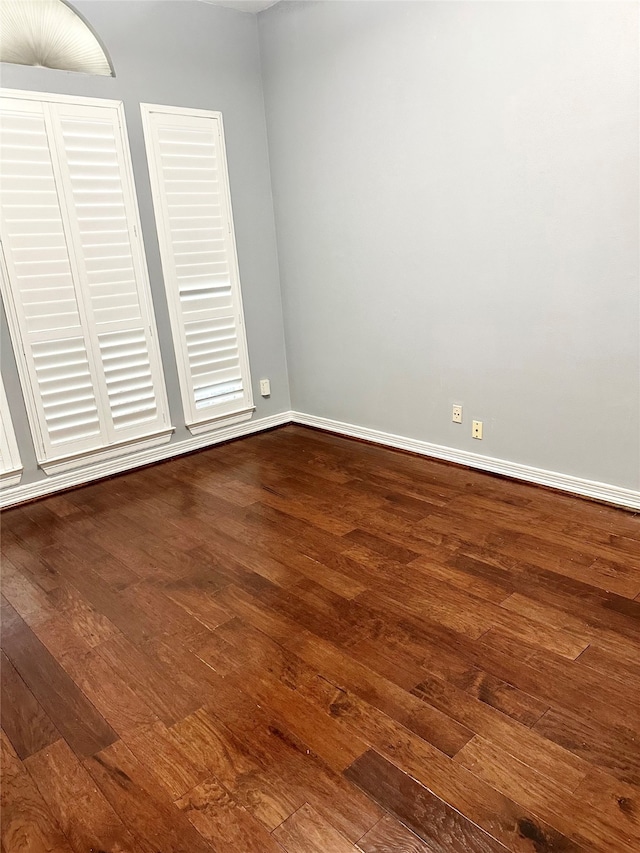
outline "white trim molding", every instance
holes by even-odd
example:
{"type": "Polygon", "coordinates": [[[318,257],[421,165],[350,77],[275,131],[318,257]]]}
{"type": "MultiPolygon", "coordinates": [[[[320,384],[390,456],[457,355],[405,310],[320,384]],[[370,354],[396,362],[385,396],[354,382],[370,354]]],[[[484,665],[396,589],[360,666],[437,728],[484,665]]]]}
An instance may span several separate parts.
{"type": "Polygon", "coordinates": [[[21,481],[23,468],[16,439],[11,415],[2,377],[0,377],[0,485],[4,488],[15,485],[21,481]]]}
{"type": "Polygon", "coordinates": [[[453,448],[325,418],[293,411],[292,420],[296,423],[442,460],[567,492],[633,510],[640,510],[640,491],[585,479],[453,448]]]}
{"type": "Polygon", "coordinates": [[[11,471],[0,472],[0,488],[4,490],[5,489],[17,485],[20,481],[22,477],[22,468],[11,471]]]}
{"type": "Polygon", "coordinates": [[[96,106],[97,104],[108,107],[118,108],[123,104],[122,100],[107,99],[73,95],[67,95],[56,93],[43,93],[39,91],[16,89],[2,88],[1,93],[2,97],[6,97],[17,98],[21,100],[26,100],[41,101],[44,97],[49,102],[71,105],[78,104],[86,106],[96,106]]]}
{"type": "Polygon", "coordinates": [[[126,456],[104,460],[83,468],[56,474],[35,482],[4,489],[0,493],[0,508],[5,508],[36,499],[60,491],[84,485],[93,481],[119,474],[177,456],[209,447],[227,441],[287,424],[292,421],[291,412],[287,411],[282,413],[220,429],[214,434],[210,432],[180,441],[134,452],[126,456]]]}
{"type": "Polygon", "coordinates": [[[160,444],[165,444],[169,442],[175,428],[171,427],[153,435],[127,441],[92,451],[86,451],[80,454],[53,459],[40,463],[40,467],[49,475],[53,475],[103,462],[123,456],[129,456],[138,452],[149,449],[160,444]]]}
{"type": "Polygon", "coordinates": [[[123,457],[103,461],[82,469],[68,471],[36,482],[2,489],[0,493],[0,508],[5,508],[147,465],[255,433],[294,423],[390,447],[531,483],[540,485],[632,510],[640,510],[640,492],[633,490],[485,456],[470,452],[392,434],[381,431],[294,411],[286,411],[275,415],[226,427],[181,441],[136,452],[123,457]]]}
{"type": "Polygon", "coordinates": [[[221,415],[199,423],[187,423],[187,427],[193,435],[197,435],[214,431],[227,426],[231,426],[251,419],[255,410],[255,406],[251,406],[250,408],[233,413],[229,415],[221,415]]]}

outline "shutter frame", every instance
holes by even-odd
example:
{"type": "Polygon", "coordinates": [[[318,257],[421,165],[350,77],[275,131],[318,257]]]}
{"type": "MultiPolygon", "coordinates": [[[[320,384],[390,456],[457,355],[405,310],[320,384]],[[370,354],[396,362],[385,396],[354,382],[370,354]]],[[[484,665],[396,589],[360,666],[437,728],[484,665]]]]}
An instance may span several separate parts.
{"type": "Polygon", "coordinates": [[[15,485],[20,482],[23,470],[8,402],[3,381],[0,376],[0,484],[3,488],[15,485]]]}
{"type": "MultiPolygon", "coordinates": [[[[55,130],[59,133],[61,154],[66,146],[64,124],[82,121],[104,123],[113,131],[118,184],[125,212],[126,241],[133,274],[133,288],[129,295],[135,296],[140,312],[139,320],[127,319],[98,322],[89,276],[86,256],[80,228],[77,208],[73,206],[71,216],[74,228],[74,244],[82,247],[80,262],[82,267],[81,278],[86,292],[87,309],[90,317],[89,326],[92,331],[102,377],[101,385],[104,389],[103,406],[113,415],[108,443],[113,444],[150,434],[142,426],[117,427],[105,362],[103,338],[138,333],[138,345],[145,348],[149,363],[149,378],[146,385],[151,388],[157,412],[155,421],[160,428],[168,423],[168,410],[161,359],[150,292],[150,286],[141,232],[133,172],[126,131],[123,105],[120,101],[117,107],[106,110],[100,105],[86,106],[82,113],[76,113],[76,105],[58,105],[55,130]]],[[[67,193],[73,193],[73,172],[68,157],[63,169],[67,193]]]]}
{"type": "MultiPolygon", "coordinates": [[[[117,151],[116,162],[117,186],[125,202],[125,218],[134,273],[133,289],[140,304],[141,317],[138,326],[144,333],[147,361],[155,413],[133,423],[133,428],[116,429],[103,371],[103,355],[96,341],[97,336],[92,311],[84,314],[83,333],[88,333],[93,327],[92,340],[85,343],[87,358],[96,363],[98,379],[92,382],[100,412],[110,428],[101,432],[100,441],[54,448],[47,439],[39,388],[33,388],[35,370],[27,352],[31,344],[24,339],[24,326],[19,315],[24,309],[15,305],[10,272],[4,256],[9,247],[3,245],[1,265],[3,290],[9,325],[38,461],[45,473],[54,473],[129,452],[133,450],[168,441],[173,430],[170,424],[167,399],[141,230],[133,173],[122,102],[118,101],[1,89],[0,93],[4,106],[18,103],[39,105],[47,123],[47,137],[64,225],[65,242],[78,304],[91,298],[79,269],[78,259],[84,263],[84,249],[70,233],[69,221],[74,214],[73,201],[69,194],[65,143],[59,132],[63,116],[80,117],[84,115],[98,117],[112,129],[113,142],[117,151]]],[[[134,398],[131,408],[142,409],[150,394],[145,391],[141,402],[134,398]]],[[[101,336],[113,330],[105,328],[99,332],[101,336]]],[[[131,328],[127,320],[122,327],[125,331],[131,328]]],[[[106,278],[108,293],[109,273],[106,278]]]]}
{"type": "MultiPolygon", "coordinates": [[[[37,461],[41,464],[49,458],[63,452],[70,444],[75,452],[93,450],[102,445],[105,433],[99,410],[95,385],[95,377],[86,344],[86,328],[82,323],[73,273],[73,261],[60,191],[55,172],[55,155],[47,128],[47,115],[46,104],[39,98],[12,97],[14,93],[0,90],[3,108],[17,116],[35,117],[41,120],[46,147],[46,154],[41,155],[50,161],[50,179],[55,187],[58,218],[54,215],[55,226],[59,226],[63,241],[74,300],[77,306],[78,322],[66,331],[62,327],[36,333],[29,330],[19,293],[18,275],[14,264],[12,239],[5,230],[9,225],[2,214],[2,238],[1,283],[9,328],[35,446],[37,461]],[[54,440],[47,427],[44,403],[40,391],[35,349],[49,341],[54,345],[65,340],[74,341],[83,339],[90,387],[96,403],[95,408],[99,429],[87,438],[60,442],[62,447],[56,447],[54,440]]],[[[3,130],[9,120],[5,118],[3,122],[3,130]]]]}
{"type": "MultiPolygon", "coordinates": [[[[184,414],[187,427],[194,435],[228,426],[251,418],[254,411],[253,398],[242,299],[224,136],[223,120],[221,112],[148,104],[141,104],[142,119],[154,210],[158,234],[163,273],[173,337],[184,414]],[[228,267],[231,305],[227,310],[212,308],[200,310],[197,316],[186,318],[180,291],[165,180],[163,173],[159,133],[161,123],[178,130],[194,129],[196,124],[201,130],[206,125],[209,132],[215,133],[215,141],[211,150],[215,159],[216,182],[221,212],[221,236],[217,238],[211,233],[188,241],[197,252],[197,243],[213,243],[217,240],[224,239],[224,256],[222,260],[228,267]],[[196,356],[190,355],[187,339],[188,327],[198,322],[214,323],[232,317],[238,353],[237,358],[242,386],[242,397],[227,403],[215,403],[199,408],[197,402],[193,365],[196,356]]],[[[204,235],[208,228],[195,229],[204,235]]]]}

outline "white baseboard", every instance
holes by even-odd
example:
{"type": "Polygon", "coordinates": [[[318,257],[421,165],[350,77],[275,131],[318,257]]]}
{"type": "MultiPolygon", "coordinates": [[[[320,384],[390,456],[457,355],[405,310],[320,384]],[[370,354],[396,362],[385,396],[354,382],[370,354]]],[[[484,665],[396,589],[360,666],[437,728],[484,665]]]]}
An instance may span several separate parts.
{"type": "Polygon", "coordinates": [[[292,422],[292,414],[288,411],[279,414],[235,425],[170,444],[166,444],[133,453],[125,457],[116,458],[93,464],[81,469],[70,470],[35,482],[3,489],[0,495],[0,508],[5,508],[48,495],[56,492],[157,462],[233,439],[286,424],[292,422]]]}
{"type": "Polygon", "coordinates": [[[542,485],[634,510],[640,510],[640,492],[611,485],[507,461],[334,420],[293,411],[287,411],[279,414],[231,426],[212,433],[202,434],[176,443],[163,445],[135,453],[129,456],[99,463],[83,469],[69,471],[32,483],[4,488],[0,494],[0,508],[5,508],[66,489],[211,446],[230,440],[287,424],[292,422],[451,462],[528,482],[542,485]]]}
{"type": "Polygon", "coordinates": [[[494,458],[471,452],[413,439],[326,418],[310,415],[293,411],[291,415],[293,422],[399,449],[443,460],[568,492],[630,509],[640,510],[640,492],[609,484],[587,480],[582,478],[494,458]]]}

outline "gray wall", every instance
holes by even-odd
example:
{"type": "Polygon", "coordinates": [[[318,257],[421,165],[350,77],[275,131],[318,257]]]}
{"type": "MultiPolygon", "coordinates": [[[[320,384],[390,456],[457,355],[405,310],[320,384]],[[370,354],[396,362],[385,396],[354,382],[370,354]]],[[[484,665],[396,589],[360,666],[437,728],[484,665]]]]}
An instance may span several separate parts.
{"type": "Polygon", "coordinates": [[[599,2],[286,2],[259,15],[265,97],[292,400],[297,410],[633,489],[640,485],[640,341],[638,247],[638,3],[599,2]],[[472,417],[485,421],[483,442],[470,439],[472,417]],[[451,424],[451,404],[464,404],[464,425],[451,424]]]}
{"type": "MultiPolygon", "coordinates": [[[[290,409],[262,88],[256,16],[191,0],[155,2],[151,0],[119,2],[96,0],[73,2],[95,29],[110,54],[117,77],[107,78],[2,64],[1,83],[5,87],[118,99],[124,101],[148,265],[169,396],[172,424],[177,427],[173,442],[190,436],[184,425],[146,165],[139,104],[145,102],[219,110],[223,112],[233,208],[257,418],[290,409]],[[259,395],[259,378],[270,377],[272,396],[266,400],[259,395]]],[[[2,320],[2,368],[25,471],[22,484],[45,476],[37,467],[4,316],[2,320]]]]}
{"type": "MultiPolygon", "coordinates": [[[[271,190],[273,186],[293,408],[298,410],[629,488],[640,487],[640,313],[638,255],[638,3],[504,2],[285,2],[255,16],[190,0],[85,0],[76,4],[105,42],[117,72],[114,80],[4,64],[2,86],[124,100],[176,442],[187,438],[182,415],[147,174],[138,104],[142,101],[215,109],[223,111],[257,418],[289,409],[289,401],[271,190]],[[471,418],[483,419],[486,437],[480,443],[470,438],[471,418]],[[272,378],[272,398],[261,399],[257,383],[263,375],[272,378]],[[464,425],[450,423],[453,402],[464,404],[464,425]],[[268,156],[262,87],[267,105],[268,156]]],[[[3,318],[2,365],[26,472],[23,483],[43,476],[36,467],[12,353],[3,318]]]]}

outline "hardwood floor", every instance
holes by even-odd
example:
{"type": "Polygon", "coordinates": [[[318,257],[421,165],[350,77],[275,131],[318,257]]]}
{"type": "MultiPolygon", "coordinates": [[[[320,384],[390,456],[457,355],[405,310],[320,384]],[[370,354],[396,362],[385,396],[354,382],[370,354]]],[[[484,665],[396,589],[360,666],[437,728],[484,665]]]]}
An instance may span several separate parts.
{"type": "Polygon", "coordinates": [[[2,613],[3,853],[159,853],[427,853],[640,851],[640,517],[527,485],[297,427],[289,426],[7,511],[2,515],[3,593],[2,613]]]}

